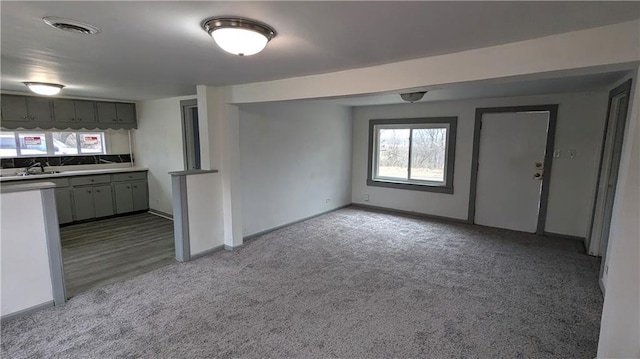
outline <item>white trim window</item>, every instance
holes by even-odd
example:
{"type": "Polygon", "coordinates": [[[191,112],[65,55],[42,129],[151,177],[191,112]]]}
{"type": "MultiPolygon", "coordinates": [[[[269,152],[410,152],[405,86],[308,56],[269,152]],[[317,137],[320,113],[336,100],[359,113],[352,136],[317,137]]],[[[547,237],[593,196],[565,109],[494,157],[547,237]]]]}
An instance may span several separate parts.
{"type": "Polygon", "coordinates": [[[105,135],[103,131],[44,131],[30,130],[28,131],[0,131],[0,157],[5,158],[33,157],[38,156],[62,156],[85,155],[95,155],[106,154],[105,135]]]}
{"type": "Polygon", "coordinates": [[[453,171],[455,152],[455,135],[457,118],[453,117],[442,118],[405,119],[391,120],[370,120],[369,172],[367,181],[368,185],[405,189],[449,193],[453,193],[453,171]]]}

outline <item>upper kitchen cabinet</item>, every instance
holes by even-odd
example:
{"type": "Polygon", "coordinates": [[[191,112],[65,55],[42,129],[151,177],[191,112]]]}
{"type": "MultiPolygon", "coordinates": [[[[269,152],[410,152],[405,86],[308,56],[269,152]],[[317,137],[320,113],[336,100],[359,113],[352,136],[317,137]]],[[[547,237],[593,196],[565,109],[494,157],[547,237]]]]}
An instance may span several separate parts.
{"type": "Polygon", "coordinates": [[[33,96],[7,95],[2,94],[1,101],[2,127],[6,129],[33,129],[37,128],[46,129],[126,129],[138,128],[134,103],[109,102],[73,99],[47,98],[33,96]]]}
{"type": "Polygon", "coordinates": [[[106,124],[107,123],[127,128],[136,127],[136,121],[135,104],[131,103],[123,103],[97,102],[97,108],[98,122],[106,124]]]}
{"type": "Polygon", "coordinates": [[[64,127],[77,129],[84,128],[91,129],[96,127],[96,117],[95,102],[91,101],[60,99],[55,99],[51,101],[53,110],[55,125],[62,124],[64,127]]]}
{"type": "Polygon", "coordinates": [[[37,97],[30,97],[15,95],[1,95],[2,127],[21,127],[25,128],[46,127],[51,127],[52,117],[50,103],[49,99],[37,97]]]}

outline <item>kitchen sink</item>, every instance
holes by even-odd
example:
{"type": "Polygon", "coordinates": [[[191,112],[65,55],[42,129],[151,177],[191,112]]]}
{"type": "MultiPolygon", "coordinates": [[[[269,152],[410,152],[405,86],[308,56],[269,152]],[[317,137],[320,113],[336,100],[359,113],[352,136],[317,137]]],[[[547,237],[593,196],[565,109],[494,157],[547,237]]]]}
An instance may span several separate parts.
{"type": "Polygon", "coordinates": [[[33,176],[44,175],[57,174],[62,172],[60,171],[46,171],[44,172],[40,172],[30,173],[26,176],[33,176]]]}

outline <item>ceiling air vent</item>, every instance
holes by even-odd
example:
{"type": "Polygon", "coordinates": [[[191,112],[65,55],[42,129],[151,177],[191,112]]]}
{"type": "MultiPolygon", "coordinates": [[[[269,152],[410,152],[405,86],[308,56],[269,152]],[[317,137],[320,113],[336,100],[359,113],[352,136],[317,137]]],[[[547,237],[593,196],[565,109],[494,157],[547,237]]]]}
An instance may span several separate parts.
{"type": "Polygon", "coordinates": [[[79,21],[68,19],[61,18],[57,17],[44,17],[43,21],[49,25],[57,29],[69,32],[86,35],[100,33],[102,30],[99,28],[79,21]]]}

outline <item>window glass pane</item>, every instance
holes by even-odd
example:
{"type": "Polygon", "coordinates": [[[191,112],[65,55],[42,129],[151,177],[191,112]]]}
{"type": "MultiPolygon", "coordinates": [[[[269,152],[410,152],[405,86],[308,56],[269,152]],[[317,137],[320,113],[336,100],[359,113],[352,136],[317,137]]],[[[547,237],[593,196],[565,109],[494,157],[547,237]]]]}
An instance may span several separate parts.
{"type": "Polygon", "coordinates": [[[378,169],[377,176],[381,177],[401,179],[408,179],[408,163],[409,143],[410,129],[380,129],[378,133],[378,169]]]}
{"type": "Polygon", "coordinates": [[[22,156],[47,155],[47,151],[46,138],[44,133],[31,133],[19,132],[19,141],[20,151],[22,156]]]}
{"type": "Polygon", "coordinates": [[[446,161],[446,144],[447,128],[429,128],[425,129],[413,129],[412,139],[411,168],[411,180],[419,180],[440,182],[444,182],[445,165],[446,161]]]}
{"type": "Polygon", "coordinates": [[[81,151],[83,153],[104,153],[103,138],[102,133],[77,133],[80,139],[81,151]]]}
{"type": "Polygon", "coordinates": [[[75,132],[53,132],[52,135],[53,138],[54,152],[55,155],[67,155],[78,154],[77,147],[77,137],[75,132]]]}
{"type": "Polygon", "coordinates": [[[14,132],[0,132],[0,157],[16,157],[17,155],[15,136],[14,132]]]}

